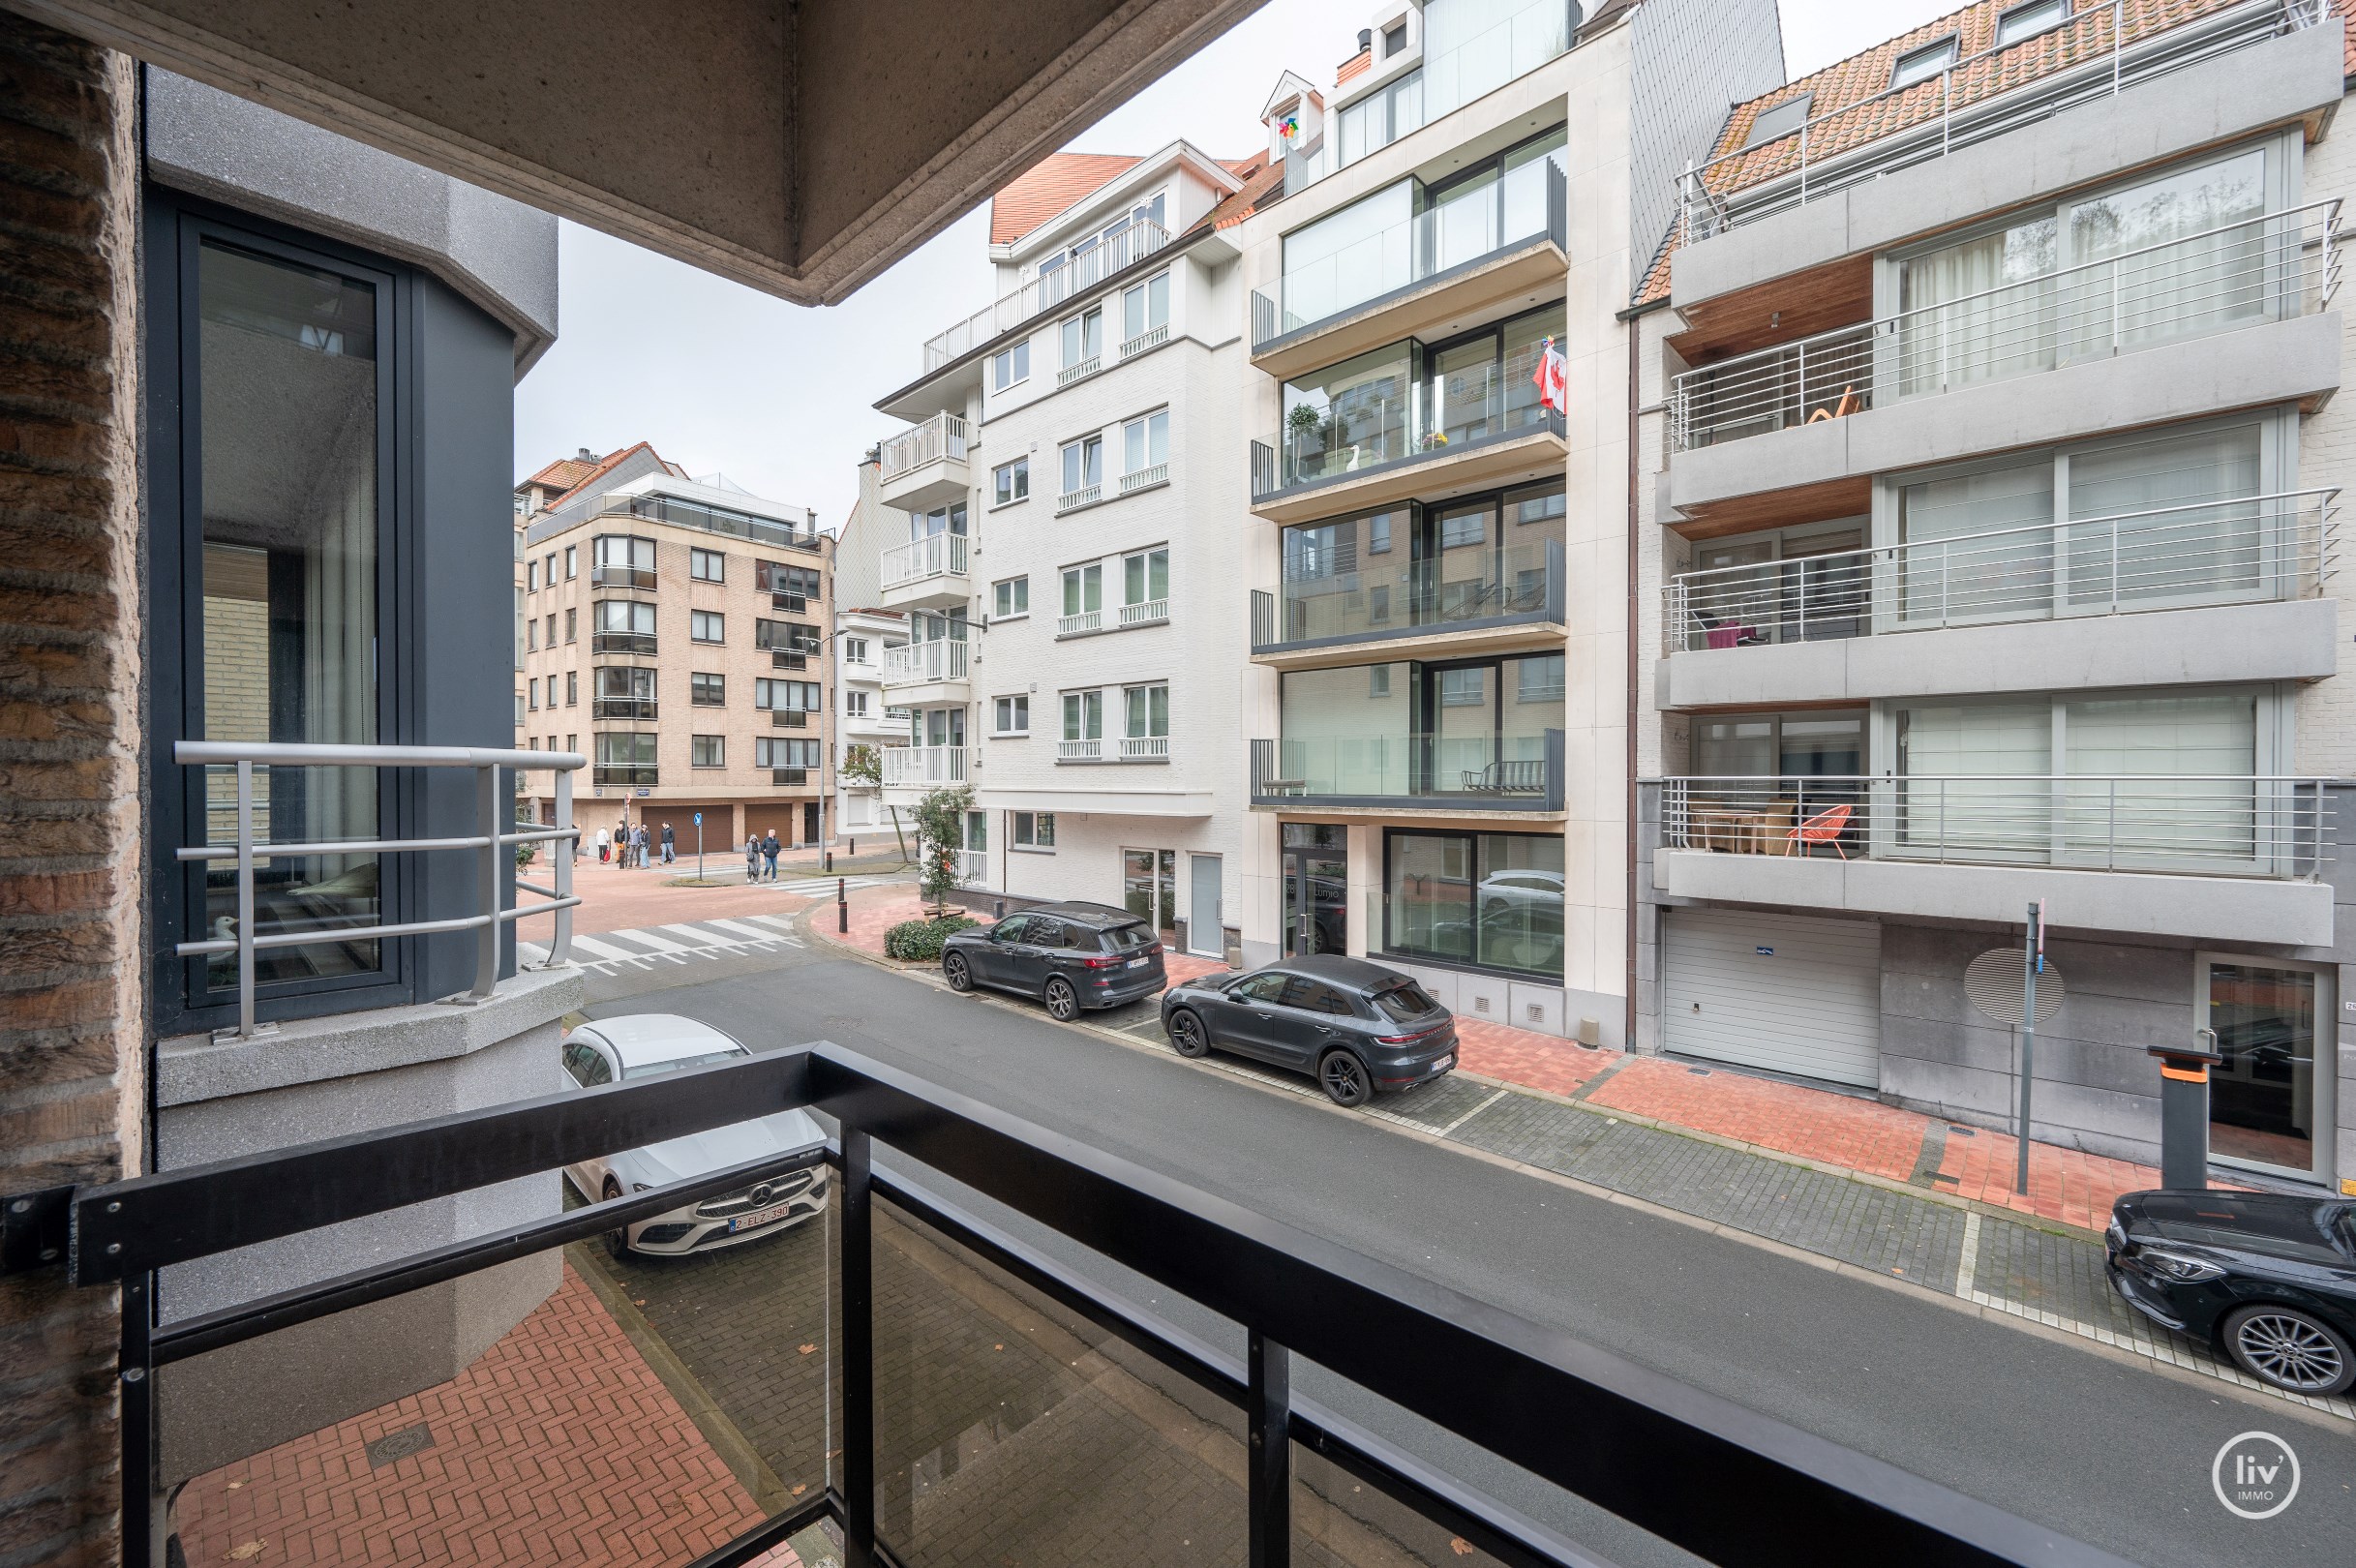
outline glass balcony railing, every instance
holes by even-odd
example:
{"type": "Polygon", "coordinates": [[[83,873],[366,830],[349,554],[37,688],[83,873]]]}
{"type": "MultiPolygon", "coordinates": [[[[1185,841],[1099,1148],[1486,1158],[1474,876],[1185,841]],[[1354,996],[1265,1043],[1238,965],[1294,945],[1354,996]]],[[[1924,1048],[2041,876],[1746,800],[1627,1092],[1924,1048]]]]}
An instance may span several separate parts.
{"type": "Polygon", "coordinates": [[[2190,338],[2263,324],[2328,309],[2341,276],[2336,243],[2340,202],[2336,199],[2220,226],[2197,233],[1714,363],[1676,377],[1671,395],[1672,438],[1677,450],[1691,449],[1821,422],[1916,398],[2119,356],[2190,338]]]}
{"type": "Polygon", "coordinates": [[[1430,0],[1423,8],[1423,59],[1419,67],[1337,111],[1334,130],[1297,164],[1288,164],[1286,189],[1290,193],[1367,156],[1558,57],[1570,47],[1575,10],[1556,0],[1539,0],[1508,10],[1496,0],[1430,0]]]}
{"type": "Polygon", "coordinates": [[[1278,593],[1254,589],[1252,604],[1252,644],[1254,653],[1320,644],[1369,642],[1523,621],[1560,624],[1564,618],[1564,548],[1559,541],[1544,540],[1494,550],[1469,550],[1394,567],[1371,567],[1287,581],[1278,593]]]}
{"type": "Polygon", "coordinates": [[[1306,737],[1252,740],[1249,771],[1254,803],[1386,806],[1417,801],[1452,809],[1555,811],[1564,806],[1564,730],[1556,728],[1517,736],[1439,734],[1306,737]]]}
{"type": "Polygon", "coordinates": [[[653,787],[659,783],[659,770],[655,765],[612,764],[598,763],[592,768],[592,783],[598,787],[653,787]]]}
{"type": "Polygon", "coordinates": [[[1684,573],[1664,584],[1664,653],[1836,639],[1924,629],[2311,597],[2337,566],[2336,488],[2182,505],[1684,573]]]}
{"type": "Polygon", "coordinates": [[[1566,178],[1553,157],[1546,157],[1508,171],[1500,178],[1444,196],[1433,206],[1297,268],[1288,268],[1274,291],[1254,290],[1252,296],[1253,344],[1255,351],[1272,342],[1344,315],[1367,303],[1552,237],[1558,247],[1566,246],[1566,178]]]}
{"type": "Polygon", "coordinates": [[[658,701],[652,697],[619,697],[597,696],[592,699],[592,719],[651,720],[658,718],[658,701]]]}
{"type": "Polygon", "coordinates": [[[1278,441],[1252,444],[1252,485],[1255,499],[1298,487],[1342,479],[1356,473],[1552,430],[1560,435],[1563,417],[1542,406],[1531,378],[1536,344],[1484,364],[1444,368],[1419,380],[1401,374],[1365,377],[1322,403],[1295,401],[1278,441]]]}
{"type": "MultiPolygon", "coordinates": [[[[622,1070],[576,1035],[565,1072],[590,1085],[262,1155],[42,1193],[41,1216],[12,1229],[8,1271],[52,1270],[37,1288],[130,1299],[120,1338],[121,1560],[242,1561],[253,1543],[314,1568],[358,1568],[391,1540],[429,1542],[402,1558],[543,1566],[598,1561],[1160,1565],[1286,1561],[1388,1568],[1574,1568],[1616,1541],[1735,1568],[1793,1561],[1792,1542],[1823,1543],[1842,1562],[2070,1565],[2111,1560],[2068,1538],[1483,1301],[834,1044],[718,1054],[657,1073],[622,1070]],[[456,1241],[424,1251],[397,1226],[404,1208],[486,1193],[506,1206],[456,1241]],[[233,1283],[201,1312],[150,1312],[166,1267],[233,1283]],[[559,1167],[616,1171],[577,1206],[559,1203],[559,1167]],[[323,1280],[335,1238],[358,1238],[367,1267],[323,1280]],[[1738,1522],[1693,1499],[1730,1492],[1758,1502],[1738,1522]],[[676,1168],[679,1149],[737,1150],[725,1163],[676,1168]],[[1516,1481],[1513,1507],[1480,1490],[1498,1475],[1516,1481]],[[436,1523],[465,1527],[464,1550],[441,1551],[436,1523]],[[1603,1535],[1575,1541],[1529,1513],[1603,1535]]],[[[956,850],[952,870],[970,884],[987,876],[983,852],[956,850]]]]}
{"type": "Polygon", "coordinates": [[[783,548],[808,552],[822,552],[821,535],[814,530],[797,531],[787,523],[728,508],[658,495],[628,497],[608,497],[600,505],[635,517],[783,548]]]}
{"type": "Polygon", "coordinates": [[[651,655],[657,651],[656,635],[650,632],[596,630],[591,633],[591,654],[651,655]]]}

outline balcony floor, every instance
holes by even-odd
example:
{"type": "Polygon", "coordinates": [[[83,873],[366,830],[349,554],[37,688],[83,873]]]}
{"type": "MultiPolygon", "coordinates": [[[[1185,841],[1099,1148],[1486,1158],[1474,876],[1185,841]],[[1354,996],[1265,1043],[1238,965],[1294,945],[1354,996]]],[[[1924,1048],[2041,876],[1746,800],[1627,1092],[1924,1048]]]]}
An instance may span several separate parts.
{"type": "Polygon", "coordinates": [[[1254,498],[1252,511],[1276,523],[1300,523],[1413,499],[1432,500],[1564,474],[1569,451],[1558,419],[1493,439],[1477,440],[1297,485],[1254,498]]]}
{"type": "Polygon", "coordinates": [[[1282,381],[1408,337],[1441,340],[1479,322],[1561,297],[1568,257],[1551,236],[1540,235],[1518,249],[1479,259],[1273,338],[1252,354],[1254,366],[1282,381]]]}
{"type": "Polygon", "coordinates": [[[1443,624],[1418,628],[1413,627],[1346,640],[1310,641],[1253,649],[1252,662],[1279,670],[1308,670],[1396,660],[1433,661],[1496,653],[1559,650],[1567,632],[1562,622],[1533,618],[1509,623],[1456,627],[1443,624]]]}

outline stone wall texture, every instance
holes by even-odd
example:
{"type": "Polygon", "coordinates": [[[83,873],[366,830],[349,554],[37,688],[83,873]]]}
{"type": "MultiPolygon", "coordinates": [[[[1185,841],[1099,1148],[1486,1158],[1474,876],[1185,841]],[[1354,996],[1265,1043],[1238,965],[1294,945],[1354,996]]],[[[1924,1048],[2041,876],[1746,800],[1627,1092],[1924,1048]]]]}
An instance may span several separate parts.
{"type": "MultiPolygon", "coordinates": [[[[137,496],[136,100],[129,59],[0,12],[0,1192],[110,1179],[140,1167],[142,984],[139,520],[137,496]]],[[[0,1279],[0,1561],[26,1566],[111,1561],[117,1521],[113,1293],[72,1288],[58,1267],[0,1279]]]]}

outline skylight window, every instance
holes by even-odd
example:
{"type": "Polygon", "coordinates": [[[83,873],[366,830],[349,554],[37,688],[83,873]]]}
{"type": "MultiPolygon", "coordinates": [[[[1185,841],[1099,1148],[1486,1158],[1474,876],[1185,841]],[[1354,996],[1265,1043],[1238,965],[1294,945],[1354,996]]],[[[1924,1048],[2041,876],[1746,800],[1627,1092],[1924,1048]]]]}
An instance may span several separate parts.
{"type": "Polygon", "coordinates": [[[1797,132],[1809,116],[1813,94],[1804,94],[1760,111],[1754,118],[1744,148],[1756,147],[1797,132]]]}
{"type": "Polygon", "coordinates": [[[1899,56],[1893,69],[1891,88],[1899,88],[1936,76],[1954,65],[1958,57],[1958,40],[1951,36],[1933,44],[1919,47],[1899,56]]]}
{"type": "Polygon", "coordinates": [[[1996,47],[2004,47],[2050,30],[2060,25],[2069,15],[2069,0],[2031,0],[2009,11],[1999,18],[1996,41],[1996,47]]]}

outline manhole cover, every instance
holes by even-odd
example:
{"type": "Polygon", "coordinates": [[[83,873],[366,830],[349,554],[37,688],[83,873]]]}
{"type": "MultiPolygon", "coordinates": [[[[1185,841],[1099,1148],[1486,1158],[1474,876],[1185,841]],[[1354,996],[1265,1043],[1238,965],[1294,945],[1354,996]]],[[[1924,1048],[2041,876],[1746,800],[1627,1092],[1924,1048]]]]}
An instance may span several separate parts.
{"type": "Polygon", "coordinates": [[[389,1432],[367,1444],[365,1451],[372,1468],[386,1465],[434,1446],[435,1440],[428,1424],[421,1423],[389,1432]]]}

